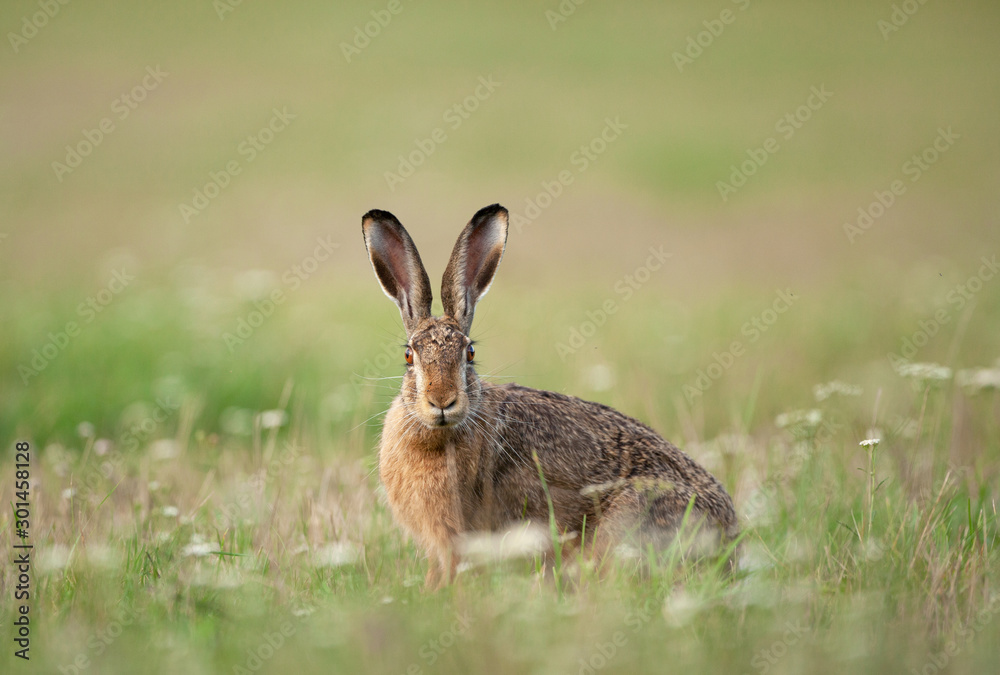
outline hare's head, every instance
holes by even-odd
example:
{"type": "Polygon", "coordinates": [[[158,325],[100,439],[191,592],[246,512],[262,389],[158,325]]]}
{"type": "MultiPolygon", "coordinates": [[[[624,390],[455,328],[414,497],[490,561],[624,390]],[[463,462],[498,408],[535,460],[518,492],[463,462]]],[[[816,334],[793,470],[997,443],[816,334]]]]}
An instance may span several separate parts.
{"type": "Polygon", "coordinates": [[[408,342],[403,354],[407,365],[402,384],[402,397],[411,414],[428,428],[440,428],[460,425],[473,412],[481,397],[481,385],[473,366],[475,352],[469,333],[476,305],[489,289],[504,251],[507,232],[507,211],[499,205],[492,205],[477,212],[459,236],[443,276],[442,289],[443,316],[437,317],[431,315],[432,294],[429,279],[413,241],[398,220],[387,211],[373,210],[363,216],[362,229],[371,264],[383,291],[399,307],[408,342]]]}

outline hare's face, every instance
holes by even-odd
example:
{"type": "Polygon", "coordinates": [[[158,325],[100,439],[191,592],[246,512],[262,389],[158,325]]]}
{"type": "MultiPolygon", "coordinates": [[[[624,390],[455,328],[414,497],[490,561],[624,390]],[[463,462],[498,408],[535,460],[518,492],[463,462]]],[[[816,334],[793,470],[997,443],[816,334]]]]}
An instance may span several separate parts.
{"type": "Polygon", "coordinates": [[[472,366],[474,350],[468,337],[476,305],[489,289],[503,254],[507,234],[508,212],[497,203],[479,210],[459,236],[443,276],[441,297],[444,315],[436,318],[431,314],[432,294],[428,276],[412,239],[399,221],[387,211],[373,210],[362,217],[362,231],[372,267],[384,293],[398,306],[408,338],[406,352],[407,368],[402,385],[402,400],[411,416],[428,428],[439,429],[460,425],[474,415],[481,398],[482,386],[472,366]]]}
{"type": "Polygon", "coordinates": [[[411,337],[407,346],[407,369],[403,383],[404,399],[417,419],[427,427],[440,428],[455,426],[465,421],[478,398],[479,382],[474,370],[472,342],[453,319],[432,317],[425,320],[411,337]]]}

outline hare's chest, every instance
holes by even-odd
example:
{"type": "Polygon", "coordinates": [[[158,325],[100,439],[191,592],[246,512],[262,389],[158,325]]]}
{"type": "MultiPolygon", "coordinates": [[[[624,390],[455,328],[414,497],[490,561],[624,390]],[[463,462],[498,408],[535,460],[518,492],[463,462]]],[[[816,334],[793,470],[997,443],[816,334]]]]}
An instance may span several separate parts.
{"type": "Polygon", "coordinates": [[[397,446],[387,436],[381,448],[379,465],[380,477],[385,488],[389,504],[398,522],[422,539],[438,539],[473,530],[492,529],[493,523],[489,484],[475,463],[470,461],[469,449],[449,443],[440,448],[432,450],[397,446]]]}

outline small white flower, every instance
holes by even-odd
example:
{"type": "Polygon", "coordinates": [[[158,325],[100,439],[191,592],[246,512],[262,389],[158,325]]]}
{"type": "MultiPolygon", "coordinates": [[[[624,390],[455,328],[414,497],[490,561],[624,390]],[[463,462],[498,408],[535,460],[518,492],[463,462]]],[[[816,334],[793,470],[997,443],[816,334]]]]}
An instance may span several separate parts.
{"type": "Polygon", "coordinates": [[[864,392],[860,386],[848,384],[838,380],[827,383],[815,385],[813,390],[816,400],[820,402],[835,394],[843,396],[859,396],[864,392]]]}
{"type": "Polygon", "coordinates": [[[73,488],[67,488],[62,491],[61,496],[62,500],[68,500],[72,498],[76,494],[76,490],[73,488]]]}
{"type": "Polygon", "coordinates": [[[259,416],[260,424],[262,428],[267,429],[278,428],[285,425],[287,421],[287,415],[284,410],[276,409],[261,412],[259,416]]]}
{"type": "Polygon", "coordinates": [[[877,446],[880,442],[881,439],[875,438],[867,439],[860,442],[859,445],[864,447],[877,446]]]}
{"type": "Polygon", "coordinates": [[[896,366],[896,371],[900,376],[914,379],[920,381],[944,381],[952,379],[952,368],[934,363],[904,363],[896,366]]]}
{"type": "Polygon", "coordinates": [[[176,506],[168,505],[162,508],[161,512],[163,516],[168,517],[177,517],[179,514],[179,510],[176,506]]]}
{"type": "Polygon", "coordinates": [[[150,447],[150,452],[153,458],[163,460],[176,458],[180,453],[180,447],[178,443],[172,439],[161,439],[152,443],[150,447]]]}
{"type": "Polygon", "coordinates": [[[703,601],[682,590],[677,590],[672,595],[665,599],[662,611],[663,616],[667,623],[674,627],[682,627],[701,611],[704,605],[703,601]]]}
{"type": "Polygon", "coordinates": [[[594,391],[606,391],[611,389],[614,384],[614,374],[610,367],[604,364],[596,364],[589,367],[585,372],[585,377],[588,385],[594,391]]]}
{"type": "Polygon", "coordinates": [[[106,546],[98,545],[90,545],[85,550],[86,560],[91,565],[105,569],[114,569],[120,561],[116,551],[106,546]]]}
{"type": "Polygon", "coordinates": [[[92,438],[95,434],[95,428],[93,424],[89,422],[86,421],[79,423],[76,429],[78,435],[82,438],[92,438]]]}
{"type": "Polygon", "coordinates": [[[971,369],[959,371],[956,375],[956,383],[963,387],[973,392],[989,389],[1000,390],[1000,368],[986,368],[982,369],[971,369]]]}
{"type": "Polygon", "coordinates": [[[314,552],[313,557],[313,564],[317,567],[337,567],[352,564],[359,558],[360,554],[359,548],[354,544],[350,542],[334,542],[323,547],[314,552]]]}
{"type": "Polygon", "coordinates": [[[39,568],[44,572],[54,571],[64,569],[69,562],[70,554],[70,550],[66,546],[59,544],[55,544],[49,548],[41,550],[38,563],[39,568]]]}
{"type": "Polygon", "coordinates": [[[109,439],[101,438],[96,440],[93,447],[94,453],[98,456],[103,456],[107,454],[112,447],[112,443],[109,439]]]}
{"type": "Polygon", "coordinates": [[[203,557],[215,551],[215,546],[211,543],[207,542],[199,533],[193,533],[190,542],[181,551],[182,555],[186,556],[203,557]]]}
{"type": "Polygon", "coordinates": [[[458,547],[462,555],[478,563],[485,563],[493,561],[530,557],[543,552],[551,546],[550,535],[546,528],[535,524],[527,523],[513,526],[502,532],[492,533],[482,532],[462,535],[458,541],[458,547]]]}
{"type": "Polygon", "coordinates": [[[798,426],[809,427],[818,427],[822,421],[822,411],[818,409],[811,409],[809,410],[797,410],[781,414],[776,418],[775,423],[779,428],[785,428],[798,426]]]}

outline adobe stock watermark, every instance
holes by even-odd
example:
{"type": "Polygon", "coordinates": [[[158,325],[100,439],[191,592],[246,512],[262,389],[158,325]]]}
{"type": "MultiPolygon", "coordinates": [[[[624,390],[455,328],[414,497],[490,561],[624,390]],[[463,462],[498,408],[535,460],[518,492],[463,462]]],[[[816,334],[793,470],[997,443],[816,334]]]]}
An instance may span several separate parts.
{"type": "Polygon", "coordinates": [[[49,332],[45,343],[40,347],[32,350],[28,363],[21,362],[18,366],[18,373],[21,377],[23,383],[26,387],[32,378],[36,377],[50,365],[69,345],[72,341],[79,336],[84,328],[93,322],[104,309],[135,280],[134,276],[123,270],[113,270],[112,277],[104,288],[85,299],[77,305],[76,312],[81,321],[68,321],[61,330],[55,333],[49,332]]]}
{"type": "Polygon", "coordinates": [[[289,267],[282,273],[280,279],[287,292],[282,287],[274,288],[265,298],[253,300],[254,309],[238,318],[235,329],[231,332],[224,332],[222,336],[230,355],[240,346],[245,343],[275,310],[287,300],[288,294],[297,290],[326,262],[330,259],[339,244],[332,241],[331,235],[317,237],[315,246],[311,254],[303,258],[300,262],[289,267]]]}
{"type": "MultiPolygon", "coordinates": [[[[610,635],[608,640],[596,643],[590,653],[586,656],[579,658],[577,662],[579,666],[578,675],[594,675],[608,666],[628,643],[630,634],[623,630],[617,630],[610,635]]],[[[624,625],[630,630],[632,635],[637,633],[657,615],[657,608],[652,601],[646,600],[642,607],[634,611],[629,611],[624,618],[624,625]]]]}
{"type": "Polygon", "coordinates": [[[86,642],[87,648],[77,653],[70,663],[58,666],[59,672],[65,675],[81,675],[88,670],[93,663],[93,659],[99,658],[122,634],[126,627],[133,625],[141,615],[133,606],[120,613],[102,629],[92,632],[86,642]]]}
{"type": "Polygon", "coordinates": [[[976,272],[963,282],[955,285],[945,296],[946,303],[951,307],[938,308],[932,316],[918,321],[916,330],[901,339],[899,353],[891,352],[886,356],[894,370],[907,363],[940,332],[943,327],[951,321],[953,312],[961,311],[970,300],[984,288],[986,284],[1000,273],[1000,264],[997,259],[997,253],[990,257],[984,256],[980,259],[981,265],[976,272]]]}
{"type": "Polygon", "coordinates": [[[800,641],[804,635],[810,632],[808,627],[798,621],[794,622],[789,621],[784,626],[785,630],[780,638],[776,640],[768,647],[758,650],[751,659],[750,664],[762,675],[766,675],[774,665],[788,653],[789,649],[800,641]]]}
{"type": "Polygon", "coordinates": [[[559,24],[564,23],[571,16],[575,13],[578,7],[584,4],[587,0],[561,0],[554,10],[550,9],[545,11],[545,17],[551,29],[554,31],[558,28],[559,24]]]}
{"type": "Polygon", "coordinates": [[[753,344],[776,323],[779,317],[790,309],[797,299],[790,289],[778,290],[771,305],[742,325],[740,333],[748,339],[746,343],[739,340],[734,341],[723,352],[713,352],[713,362],[707,366],[698,370],[693,381],[682,386],[682,393],[689,404],[706,392],[734,365],[737,359],[746,353],[746,347],[753,344]]]}
{"type": "Polygon", "coordinates": [[[96,448],[90,459],[97,464],[89,464],[82,468],[81,476],[74,486],[76,497],[86,499],[95,494],[105,480],[110,480],[116,471],[124,471],[126,455],[130,455],[137,451],[141,443],[148,438],[180,409],[180,404],[170,397],[156,398],[156,404],[151,413],[140,420],[129,424],[122,434],[120,443],[113,444],[111,450],[106,456],[102,456],[96,448]]]}
{"type": "Polygon", "coordinates": [[[347,63],[351,63],[352,59],[359,55],[370,45],[372,40],[378,37],[382,32],[392,21],[393,17],[401,13],[404,9],[401,0],[389,0],[385,8],[371,11],[372,20],[361,25],[355,26],[351,42],[341,41],[340,48],[347,63]]]}
{"type": "Polygon", "coordinates": [[[890,35],[899,30],[908,23],[909,19],[917,13],[928,0],[904,0],[902,3],[892,5],[892,11],[888,19],[879,19],[876,25],[882,36],[884,41],[888,41],[890,35]]]}
{"type": "MultiPolygon", "coordinates": [[[[873,193],[875,198],[870,204],[857,208],[857,217],[853,223],[845,222],[842,227],[849,242],[853,244],[857,238],[870,229],[896,202],[897,198],[905,194],[908,187],[902,178],[893,179],[884,191],[877,190],[873,193]]],[[[951,125],[946,129],[938,127],[938,135],[930,144],[903,163],[900,170],[903,176],[908,177],[910,183],[915,183],[939,161],[954,145],[961,136],[953,131],[951,125]]]]}
{"type": "Polygon", "coordinates": [[[233,675],[252,675],[260,671],[267,662],[295,635],[301,625],[315,609],[311,607],[304,607],[293,612],[293,617],[285,620],[272,631],[266,631],[260,635],[260,639],[257,645],[246,650],[246,660],[233,666],[233,675]]]}
{"type": "Polygon", "coordinates": [[[742,509],[752,520],[755,514],[767,511],[768,502],[772,500],[778,492],[779,488],[800,472],[806,463],[815,452],[821,442],[832,439],[834,435],[844,429],[845,425],[830,419],[822,418],[819,423],[812,438],[814,442],[807,444],[795,444],[793,454],[782,460],[778,470],[770,474],[742,503],[742,509]]]}
{"type": "Polygon", "coordinates": [[[353,373],[350,378],[355,394],[359,393],[366,381],[375,380],[392,365],[402,363],[402,346],[398,340],[388,340],[383,343],[377,356],[365,360],[361,374],[353,373]]]}
{"type": "Polygon", "coordinates": [[[163,72],[158,64],[156,67],[146,66],[145,75],[138,84],[112,101],[110,108],[112,115],[102,118],[94,128],[81,130],[83,138],[74,145],[66,144],[64,161],[54,161],[51,165],[57,179],[61,183],[66,175],[71,173],[103,143],[105,139],[117,129],[117,124],[127,118],[163,81],[170,73],[163,72]]]}
{"type": "Polygon", "coordinates": [[[22,46],[26,45],[32,39],[58,14],[63,6],[69,4],[70,0],[38,0],[37,4],[40,9],[31,14],[22,17],[20,31],[16,33],[9,31],[7,37],[13,51],[16,55],[22,46]]]}
{"type": "Polygon", "coordinates": [[[580,146],[570,154],[568,160],[570,167],[560,170],[551,181],[542,181],[541,186],[542,190],[533,197],[526,198],[523,213],[510,211],[509,224],[520,233],[526,225],[531,224],[563,194],[564,190],[574,182],[575,178],[589,169],[628,128],[628,124],[621,122],[620,117],[615,115],[614,119],[606,116],[604,128],[587,143],[580,146]]]}
{"type": "MultiPolygon", "coordinates": [[[[413,175],[419,167],[423,165],[439,146],[448,140],[448,131],[443,127],[435,127],[426,138],[419,138],[414,140],[415,149],[405,155],[399,155],[396,172],[388,171],[383,173],[390,191],[394,192],[397,186],[413,175]]],[[[478,84],[473,91],[461,101],[447,108],[442,115],[442,120],[452,132],[457,131],[479,108],[482,103],[489,99],[502,83],[494,80],[493,75],[478,77],[478,84]]]]}
{"type": "MultiPolygon", "coordinates": [[[[782,146],[777,136],[770,136],[758,147],[745,150],[748,158],[738,165],[732,164],[728,181],[717,181],[716,186],[724,204],[734,194],[747,183],[750,177],[756,174],[758,170],[766,164],[769,158],[780,150],[782,146]]],[[[777,120],[774,126],[775,131],[786,142],[792,139],[796,132],[833,96],[833,92],[827,90],[824,84],[810,87],[810,93],[804,103],[791,112],[787,113],[777,120]]]]}
{"type": "Polygon", "coordinates": [[[237,7],[241,6],[244,0],[213,0],[213,6],[220,20],[223,21],[227,15],[235,11],[237,7]]]}
{"type": "MultiPolygon", "coordinates": [[[[272,456],[267,464],[255,473],[248,483],[251,488],[263,493],[264,488],[280,476],[292,465],[299,460],[303,452],[302,447],[286,442],[280,453],[272,456]]],[[[245,513],[253,507],[253,500],[249,493],[244,492],[223,504],[216,517],[215,526],[221,530],[237,526],[241,523],[245,513]]]]}
{"type": "Polygon", "coordinates": [[[702,22],[705,29],[692,36],[688,36],[684,52],[678,51],[673,52],[673,60],[679,71],[683,72],[685,66],[693,64],[715,41],[725,31],[726,27],[734,23],[738,15],[737,11],[743,13],[750,5],[750,0],[732,0],[738,11],[728,8],[723,9],[717,18],[709,19],[702,22]]]}
{"type": "Polygon", "coordinates": [[[236,151],[243,159],[233,159],[227,162],[220,171],[209,171],[209,182],[199,188],[194,189],[191,201],[178,204],[180,214],[186,225],[191,219],[201,214],[231,183],[233,178],[243,172],[243,167],[253,162],[297,116],[289,112],[286,106],[279,109],[273,107],[271,117],[265,125],[239,142],[236,147],[236,151]]]}
{"type": "MultiPolygon", "coordinates": [[[[424,643],[418,650],[418,654],[427,667],[433,667],[445,652],[456,644],[464,636],[475,621],[475,619],[467,610],[457,617],[450,627],[435,638],[424,643]]],[[[424,675],[424,667],[418,662],[413,662],[402,672],[406,675],[424,675]]]]}
{"type": "Polygon", "coordinates": [[[617,297],[608,297],[595,310],[587,310],[585,320],[578,325],[570,328],[567,341],[556,343],[555,350],[563,363],[569,355],[576,353],[607,321],[613,315],[620,309],[621,305],[629,301],[642,286],[649,282],[655,272],[661,269],[672,254],[663,250],[663,244],[658,247],[648,247],[649,254],[644,263],[614,283],[613,287],[617,297]]]}
{"type": "Polygon", "coordinates": [[[909,672],[913,675],[936,675],[943,672],[947,672],[951,660],[959,654],[962,650],[973,642],[977,634],[981,632],[994,618],[996,614],[1000,612],[1000,595],[994,595],[989,599],[988,604],[979,611],[974,617],[963,624],[957,632],[954,638],[948,640],[940,651],[931,654],[920,668],[911,668],[909,672]]]}

